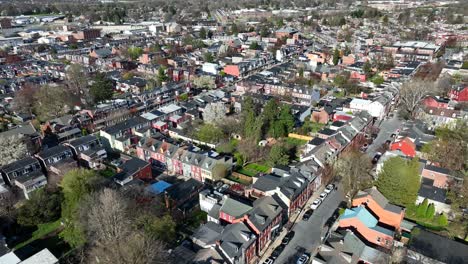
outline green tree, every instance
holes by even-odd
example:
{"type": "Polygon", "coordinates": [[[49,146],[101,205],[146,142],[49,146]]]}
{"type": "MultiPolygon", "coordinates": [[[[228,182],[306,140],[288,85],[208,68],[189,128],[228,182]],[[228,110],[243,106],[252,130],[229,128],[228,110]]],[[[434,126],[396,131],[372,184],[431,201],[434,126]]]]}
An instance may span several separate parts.
{"type": "Polygon", "coordinates": [[[270,131],[269,131],[272,127],[273,126],[279,111],[279,106],[277,100],[273,98],[268,101],[263,110],[262,114],[262,118],[261,118],[263,126],[263,134],[270,133],[270,131]]]}
{"type": "Polygon", "coordinates": [[[400,157],[394,157],[389,159],[384,163],[382,171],[378,176],[378,179],[376,183],[379,191],[392,203],[407,207],[414,206],[420,186],[419,165],[417,158],[410,161],[408,161],[400,157]]]}
{"type": "Polygon", "coordinates": [[[288,150],[281,144],[275,144],[271,149],[268,158],[268,162],[267,160],[268,165],[272,167],[278,165],[288,165],[290,160],[290,156],[288,154],[288,150]]]}
{"type": "Polygon", "coordinates": [[[114,86],[111,80],[107,78],[105,74],[103,73],[97,73],[93,81],[94,81],[90,88],[90,93],[92,97],[94,102],[97,103],[106,100],[112,99],[114,88],[114,86]]]}
{"type": "Polygon", "coordinates": [[[217,143],[224,139],[224,134],[221,129],[212,124],[205,124],[200,127],[200,128],[197,133],[197,138],[201,141],[211,143],[217,143]]]}
{"type": "Polygon", "coordinates": [[[61,182],[61,186],[64,198],[62,205],[62,210],[61,214],[64,224],[64,228],[60,235],[65,241],[73,247],[76,247],[82,245],[86,242],[86,238],[82,224],[80,222],[79,208],[81,203],[86,196],[99,188],[100,184],[98,184],[101,179],[95,171],[80,169],[74,169],[65,174],[61,182]]]}
{"type": "Polygon", "coordinates": [[[149,214],[145,214],[137,219],[137,223],[143,226],[143,230],[153,238],[159,240],[163,241],[167,243],[171,243],[175,240],[176,236],[176,227],[177,225],[173,219],[170,215],[165,215],[161,217],[156,217],[149,214]]]}
{"type": "Polygon", "coordinates": [[[30,198],[24,202],[24,203],[18,210],[17,220],[19,224],[26,226],[34,226],[50,222],[55,221],[60,218],[61,214],[61,205],[63,198],[61,192],[57,191],[52,192],[48,191],[44,188],[41,188],[31,194],[30,198]]]}
{"type": "Polygon", "coordinates": [[[448,224],[448,220],[446,216],[444,215],[446,214],[442,214],[438,216],[437,221],[440,226],[447,226],[448,224]]]}
{"type": "Polygon", "coordinates": [[[363,68],[362,68],[367,78],[370,78],[372,75],[373,74],[372,67],[371,63],[368,61],[366,61],[363,66],[363,68]]]}
{"type": "Polygon", "coordinates": [[[128,56],[129,54],[130,59],[135,60],[137,60],[143,53],[143,49],[141,47],[137,47],[133,46],[127,49],[128,56]]]}
{"type": "Polygon", "coordinates": [[[242,113],[241,113],[244,126],[243,133],[244,131],[244,137],[254,139],[255,143],[256,142],[260,139],[261,135],[261,124],[259,127],[259,123],[257,119],[257,112],[255,108],[256,108],[253,101],[251,97],[246,97],[243,103],[242,104],[242,113]]]}
{"type": "Polygon", "coordinates": [[[203,27],[202,27],[199,32],[199,37],[202,39],[206,39],[207,37],[207,32],[205,28],[203,27]]]}
{"type": "Polygon", "coordinates": [[[255,41],[254,41],[250,44],[249,49],[256,50],[258,50],[262,47],[255,41]]]}
{"type": "Polygon", "coordinates": [[[213,54],[209,52],[205,52],[203,55],[203,58],[205,62],[213,63],[214,62],[214,58],[213,54]]]}
{"type": "Polygon", "coordinates": [[[295,123],[294,117],[292,114],[291,106],[286,104],[285,103],[282,107],[281,105],[279,116],[279,121],[281,122],[285,129],[285,133],[284,136],[288,135],[286,134],[292,131],[295,123]]]}
{"type": "Polygon", "coordinates": [[[232,36],[233,35],[237,35],[239,32],[238,25],[235,23],[234,22],[231,26],[230,31],[232,36]]]}
{"type": "Polygon", "coordinates": [[[340,52],[339,50],[335,48],[334,50],[333,57],[333,64],[336,65],[339,63],[340,56],[340,52]]]}
{"type": "Polygon", "coordinates": [[[432,220],[434,216],[435,212],[435,207],[433,203],[429,204],[429,205],[425,214],[425,218],[429,220],[432,220]]]}
{"type": "Polygon", "coordinates": [[[384,83],[384,79],[381,75],[378,75],[374,76],[371,80],[376,86],[378,86],[384,83]]]}
{"type": "Polygon", "coordinates": [[[166,73],[166,68],[162,66],[160,67],[159,67],[157,75],[157,81],[159,84],[160,85],[164,82],[166,82],[169,78],[166,73]]]}
{"type": "Polygon", "coordinates": [[[422,203],[419,205],[418,206],[416,210],[416,216],[419,218],[423,218],[427,215],[426,214],[428,207],[428,200],[426,199],[424,199],[422,203]]]}

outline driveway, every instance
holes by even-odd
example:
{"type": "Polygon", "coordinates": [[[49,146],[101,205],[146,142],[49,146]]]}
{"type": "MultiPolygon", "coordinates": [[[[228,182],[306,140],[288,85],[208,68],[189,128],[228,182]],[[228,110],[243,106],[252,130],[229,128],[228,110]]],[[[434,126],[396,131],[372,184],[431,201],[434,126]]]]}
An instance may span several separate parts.
{"type": "Polygon", "coordinates": [[[397,114],[396,115],[396,112],[392,118],[383,120],[379,126],[380,130],[377,137],[373,142],[368,148],[366,152],[372,158],[373,158],[378,150],[386,141],[390,139],[392,134],[396,132],[396,130],[402,127],[403,121],[402,119],[399,119],[397,114]]]}
{"type": "MultiPolygon", "coordinates": [[[[323,236],[326,230],[322,228],[323,226],[337,208],[340,203],[344,198],[341,188],[330,193],[329,195],[316,211],[315,210],[309,220],[307,221],[302,220],[302,212],[298,221],[293,228],[295,235],[291,241],[286,247],[279,257],[275,261],[274,263],[283,264],[295,264],[298,258],[302,253],[306,252],[312,255],[321,243],[321,236],[323,236]]],[[[305,212],[308,209],[304,209],[305,212]]]]}

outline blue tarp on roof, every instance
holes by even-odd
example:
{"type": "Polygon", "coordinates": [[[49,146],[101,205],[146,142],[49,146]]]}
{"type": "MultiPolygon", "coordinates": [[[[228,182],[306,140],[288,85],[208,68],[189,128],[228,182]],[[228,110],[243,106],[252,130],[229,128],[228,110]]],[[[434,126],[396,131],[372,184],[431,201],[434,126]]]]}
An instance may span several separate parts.
{"type": "Polygon", "coordinates": [[[173,184],[163,181],[159,181],[155,183],[148,187],[150,191],[156,194],[159,194],[163,192],[173,184]]]}

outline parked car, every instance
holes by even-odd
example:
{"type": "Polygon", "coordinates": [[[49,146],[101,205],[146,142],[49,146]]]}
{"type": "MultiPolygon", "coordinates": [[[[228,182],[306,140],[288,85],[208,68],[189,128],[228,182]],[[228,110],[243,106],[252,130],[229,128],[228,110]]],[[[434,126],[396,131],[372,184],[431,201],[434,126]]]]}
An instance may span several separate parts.
{"type": "Polygon", "coordinates": [[[297,260],[296,264],[306,264],[308,261],[310,257],[308,254],[305,253],[297,260]]]}
{"type": "Polygon", "coordinates": [[[290,233],[289,231],[283,239],[282,242],[283,245],[287,245],[291,240],[294,237],[295,233],[294,231],[290,231],[290,233]]]}
{"type": "Polygon", "coordinates": [[[314,200],[314,201],[311,206],[311,209],[316,210],[318,208],[322,201],[319,197],[318,199],[314,200]]]}
{"type": "Polygon", "coordinates": [[[262,263],[265,264],[271,264],[275,261],[273,259],[269,258],[268,258],[262,263]]]}
{"type": "Polygon", "coordinates": [[[327,185],[324,191],[324,192],[328,193],[327,194],[332,192],[334,190],[335,186],[334,184],[331,184],[327,185]]]}
{"type": "MultiPolygon", "coordinates": [[[[286,246],[285,244],[282,244],[280,245],[274,249],[270,257],[271,258],[274,260],[278,258],[279,256],[283,251],[286,246]]],[[[283,241],[284,243],[284,240],[283,241]]],[[[289,241],[288,242],[289,244],[289,241]]]]}
{"type": "Polygon", "coordinates": [[[372,161],[373,164],[376,164],[382,155],[382,154],[383,153],[377,152],[373,158],[372,161]]]}
{"type": "Polygon", "coordinates": [[[324,192],[321,193],[320,196],[319,196],[322,201],[325,200],[326,196],[327,198],[328,193],[324,191],[324,192]]]}
{"type": "Polygon", "coordinates": [[[309,210],[306,211],[303,216],[303,220],[306,221],[309,219],[312,214],[313,211],[309,209],[309,210]]]}

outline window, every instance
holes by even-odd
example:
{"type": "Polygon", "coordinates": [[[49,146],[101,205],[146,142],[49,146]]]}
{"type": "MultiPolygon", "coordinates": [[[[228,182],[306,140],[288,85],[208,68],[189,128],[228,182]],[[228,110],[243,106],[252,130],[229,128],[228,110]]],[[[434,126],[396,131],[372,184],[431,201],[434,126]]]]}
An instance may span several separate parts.
{"type": "Polygon", "coordinates": [[[377,239],[377,242],[381,242],[381,238],[379,236],[377,239]]]}

